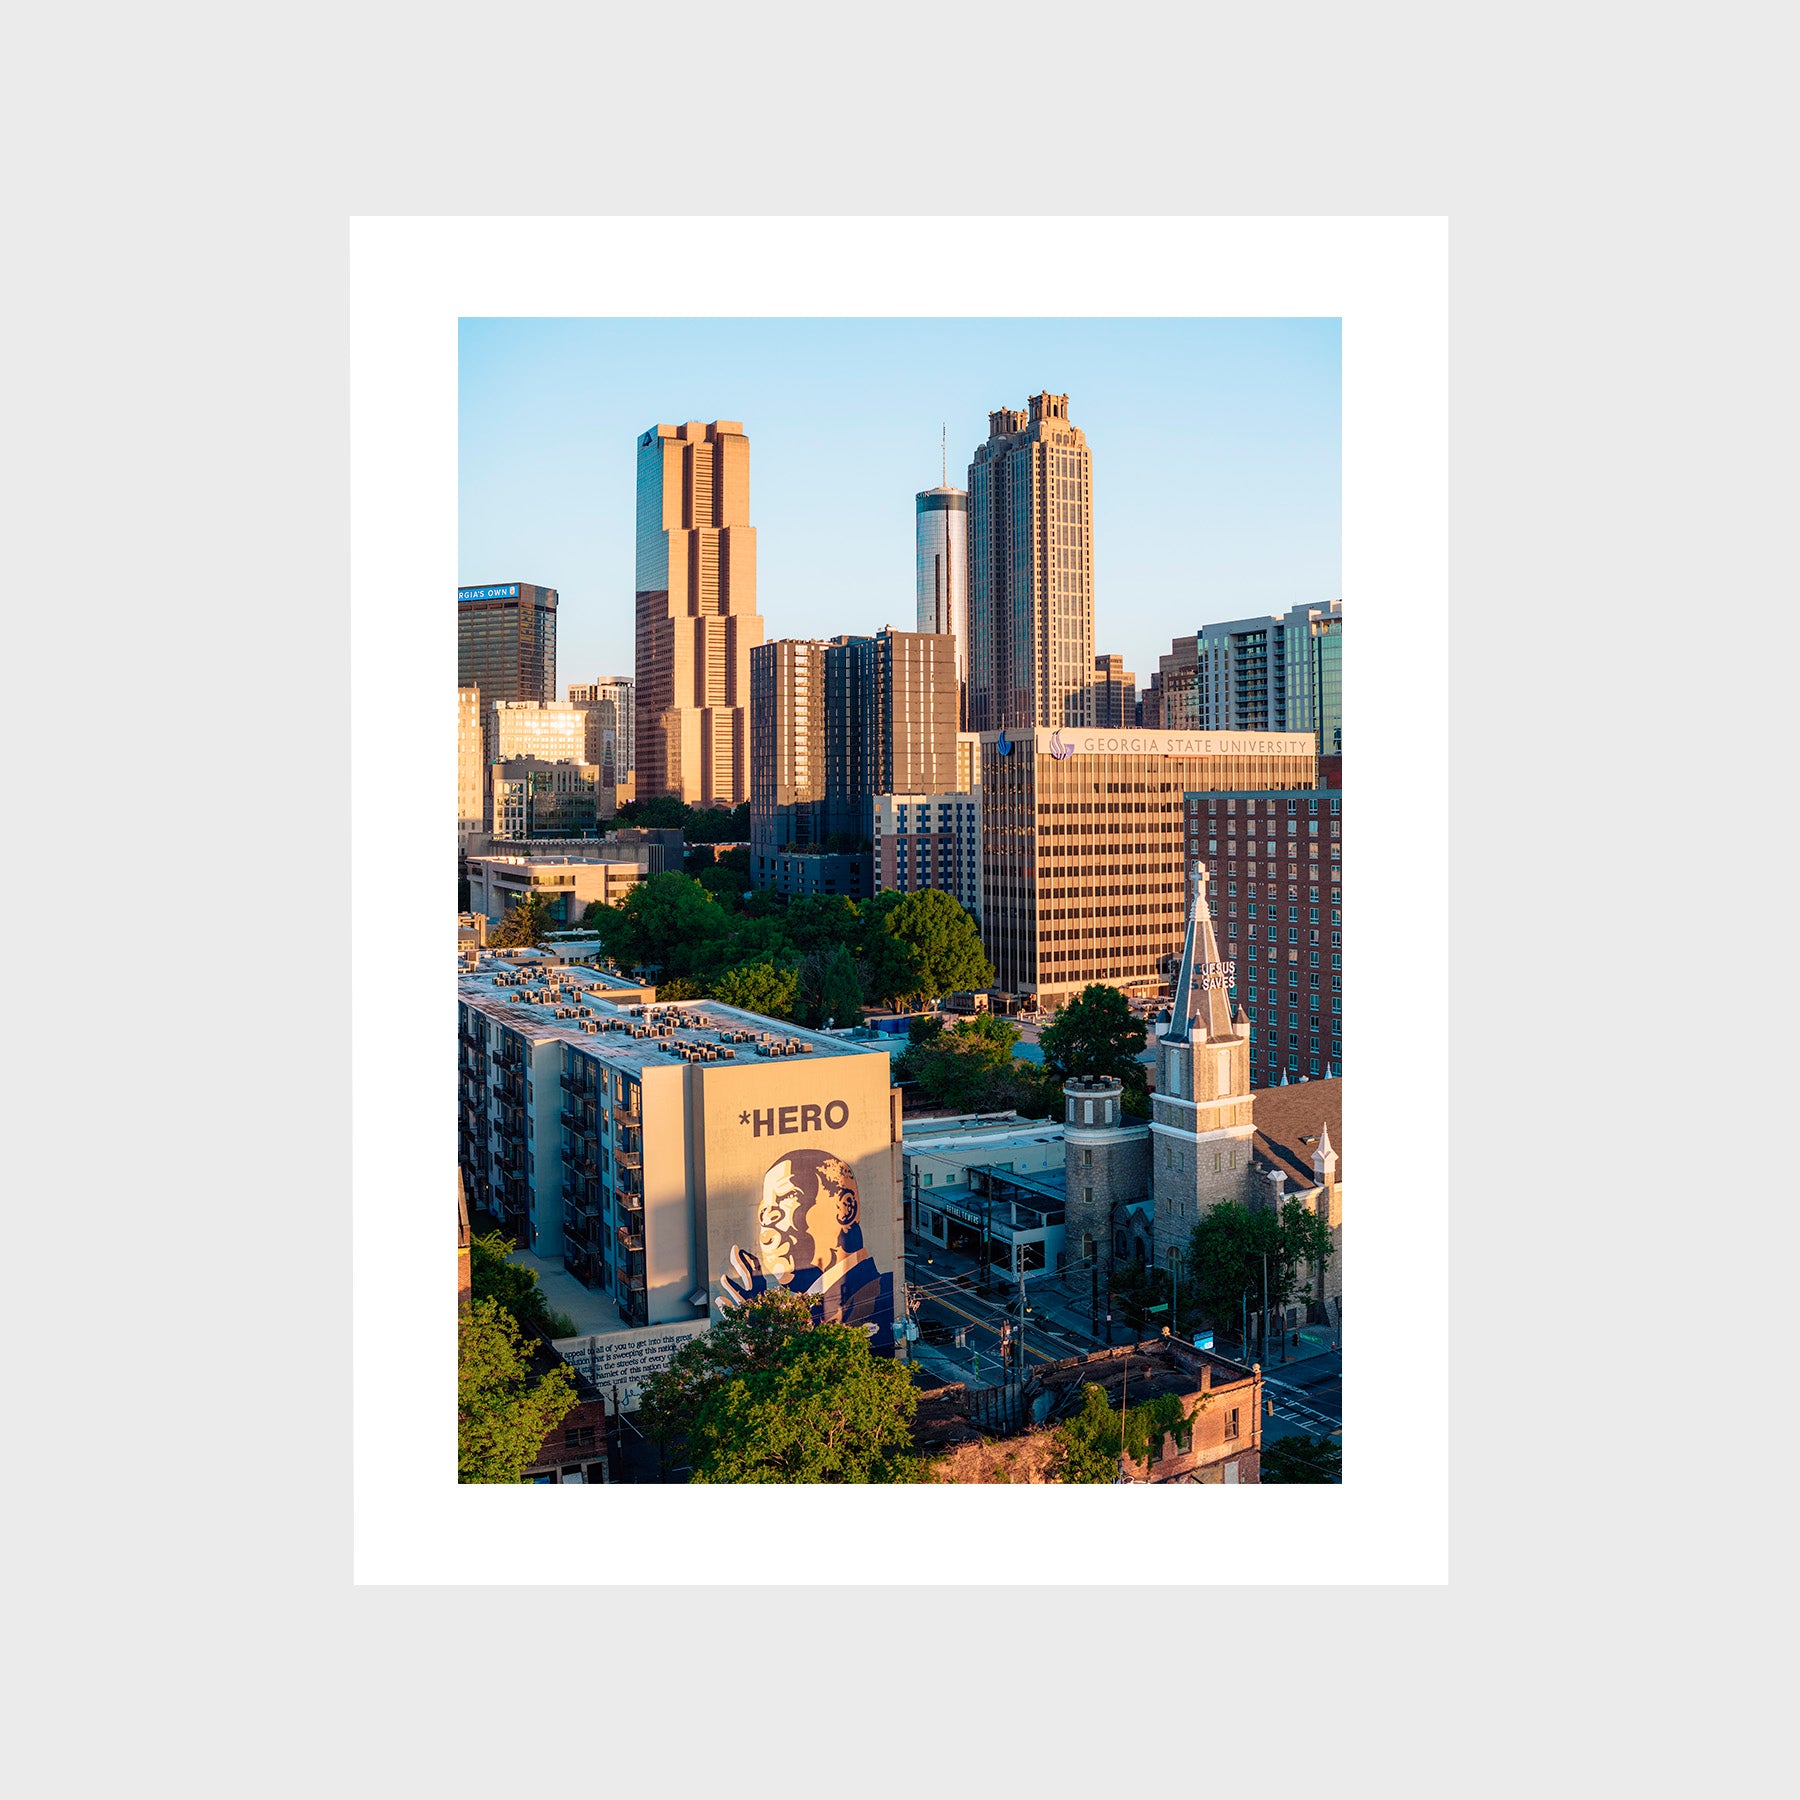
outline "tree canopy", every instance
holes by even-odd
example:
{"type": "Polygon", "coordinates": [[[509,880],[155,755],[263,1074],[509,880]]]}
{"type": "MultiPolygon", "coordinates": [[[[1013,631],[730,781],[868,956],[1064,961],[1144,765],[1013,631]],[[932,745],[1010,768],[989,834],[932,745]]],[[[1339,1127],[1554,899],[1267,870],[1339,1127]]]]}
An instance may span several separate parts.
{"type": "Polygon", "coordinates": [[[548,897],[540,892],[528,892],[519,897],[506,911],[489,935],[489,946],[497,948],[519,948],[541,944],[550,930],[556,927],[548,897]]]}
{"type": "Polygon", "coordinates": [[[1119,989],[1101,984],[1091,984],[1067,1002],[1040,1034],[1039,1042],[1047,1065],[1061,1080],[1076,1076],[1120,1079],[1127,1088],[1142,1093],[1146,1087],[1146,1066],[1138,1060],[1145,1048],[1145,1025],[1131,1013],[1127,998],[1119,989]]]}
{"type": "MultiPolygon", "coordinates": [[[[1217,1323],[1238,1320],[1246,1293],[1252,1313],[1262,1307],[1266,1255],[1268,1307],[1279,1310],[1295,1293],[1303,1266],[1320,1267],[1332,1252],[1329,1222],[1306,1209],[1298,1199],[1288,1199],[1278,1213],[1271,1207],[1249,1207],[1233,1201],[1215,1205],[1198,1221],[1191,1235],[1187,1268],[1194,1285],[1194,1299],[1201,1316],[1217,1323]]],[[[1188,1283],[1183,1279],[1184,1313],[1188,1283]]]]}
{"type": "Polygon", "coordinates": [[[528,1331],[549,1338],[575,1336],[574,1324],[566,1316],[550,1308],[541,1291],[537,1272],[510,1259],[516,1245],[514,1241],[495,1231],[471,1238],[471,1299],[491,1298],[528,1331]]]}
{"type": "Polygon", "coordinates": [[[1341,1482],[1341,1449],[1326,1435],[1315,1440],[1303,1433],[1272,1440],[1265,1437],[1260,1458],[1260,1481],[1265,1484],[1333,1484],[1341,1482]]]}
{"type": "Polygon", "coordinates": [[[684,1444],[695,1483],[886,1483],[920,1480],[926,1471],[912,1450],[910,1427],[917,1396],[905,1367],[871,1355],[866,1331],[836,1324],[813,1325],[808,1303],[798,1295],[773,1291],[738,1307],[676,1353],[668,1369],[651,1377],[639,1399],[638,1427],[660,1445],[684,1444]]]}
{"type": "Polygon", "coordinates": [[[897,1073],[917,1083],[921,1095],[931,1103],[956,1110],[981,1112],[1015,1109],[1028,1118],[1054,1115],[1061,1085],[1034,1064],[1017,1060],[1013,1050],[1021,1034],[1010,1022],[994,1014],[980,1013],[961,1019],[953,1028],[922,1028],[915,1037],[909,1024],[910,1047],[899,1062],[897,1073]]]}
{"type": "Polygon", "coordinates": [[[458,1372],[458,1480],[467,1483],[517,1483],[538,1454],[545,1438],[578,1402],[572,1373],[560,1363],[536,1380],[532,1380],[526,1343],[515,1320],[492,1297],[481,1297],[459,1319],[458,1372]]]}
{"type": "Polygon", "coordinates": [[[885,915],[885,929],[894,940],[913,949],[917,965],[907,997],[931,1001],[947,993],[982,990],[994,984],[995,972],[983,950],[975,921],[955,897],[936,888],[923,888],[900,897],[885,915]]]}
{"type": "Polygon", "coordinates": [[[1125,1409],[1123,1424],[1100,1385],[1083,1383],[1081,1411],[1055,1428],[1049,1474],[1054,1481],[1070,1483],[1111,1483],[1120,1477],[1121,1445],[1135,1463],[1147,1466],[1167,1436],[1184,1434],[1194,1414],[1211,1404],[1211,1394],[1200,1394],[1185,1402],[1179,1395],[1163,1395],[1125,1409]]]}

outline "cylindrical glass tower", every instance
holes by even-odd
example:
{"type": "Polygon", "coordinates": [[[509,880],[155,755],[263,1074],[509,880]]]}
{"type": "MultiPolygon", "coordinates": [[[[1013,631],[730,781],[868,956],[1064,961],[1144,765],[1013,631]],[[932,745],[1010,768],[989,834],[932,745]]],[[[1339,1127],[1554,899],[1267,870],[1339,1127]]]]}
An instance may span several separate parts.
{"type": "Polygon", "coordinates": [[[916,495],[916,630],[954,635],[959,701],[958,730],[967,728],[968,581],[968,494],[963,490],[942,486],[916,495]]]}

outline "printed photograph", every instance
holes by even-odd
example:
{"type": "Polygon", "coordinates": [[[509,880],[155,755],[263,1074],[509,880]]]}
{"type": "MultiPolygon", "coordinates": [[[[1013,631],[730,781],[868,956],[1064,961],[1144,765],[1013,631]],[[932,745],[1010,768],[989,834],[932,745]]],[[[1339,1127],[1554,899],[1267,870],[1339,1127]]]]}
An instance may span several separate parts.
{"type": "Polygon", "coordinates": [[[457,642],[458,1480],[483,1483],[1334,1483],[1342,1480],[1344,1054],[1340,327],[1337,319],[491,319],[460,323],[457,642]]]}

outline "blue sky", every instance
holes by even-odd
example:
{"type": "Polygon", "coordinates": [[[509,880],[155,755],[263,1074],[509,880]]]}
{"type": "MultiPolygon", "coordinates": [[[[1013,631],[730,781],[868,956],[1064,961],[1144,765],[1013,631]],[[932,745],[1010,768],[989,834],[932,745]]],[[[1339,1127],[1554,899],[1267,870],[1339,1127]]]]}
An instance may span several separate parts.
{"type": "Polygon", "coordinates": [[[1338,320],[464,319],[460,335],[460,582],[537,581],[559,589],[558,683],[633,672],[634,440],[650,424],[740,419],[751,441],[751,518],[758,531],[758,600],[767,638],[913,627],[913,495],[940,480],[940,426],[948,426],[950,483],[965,487],[968,458],[986,434],[986,413],[1043,389],[1069,393],[1071,421],[1085,430],[1094,460],[1097,652],[1120,652],[1143,687],[1173,637],[1203,623],[1340,598],[1340,333],[1338,320]]]}

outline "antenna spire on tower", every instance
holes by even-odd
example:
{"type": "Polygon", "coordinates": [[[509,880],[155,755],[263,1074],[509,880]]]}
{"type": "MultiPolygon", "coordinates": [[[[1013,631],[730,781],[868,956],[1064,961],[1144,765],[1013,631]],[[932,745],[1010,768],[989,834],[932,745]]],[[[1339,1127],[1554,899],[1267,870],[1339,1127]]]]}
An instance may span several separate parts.
{"type": "Polygon", "coordinates": [[[941,486],[947,486],[947,421],[941,425],[941,486]]]}

